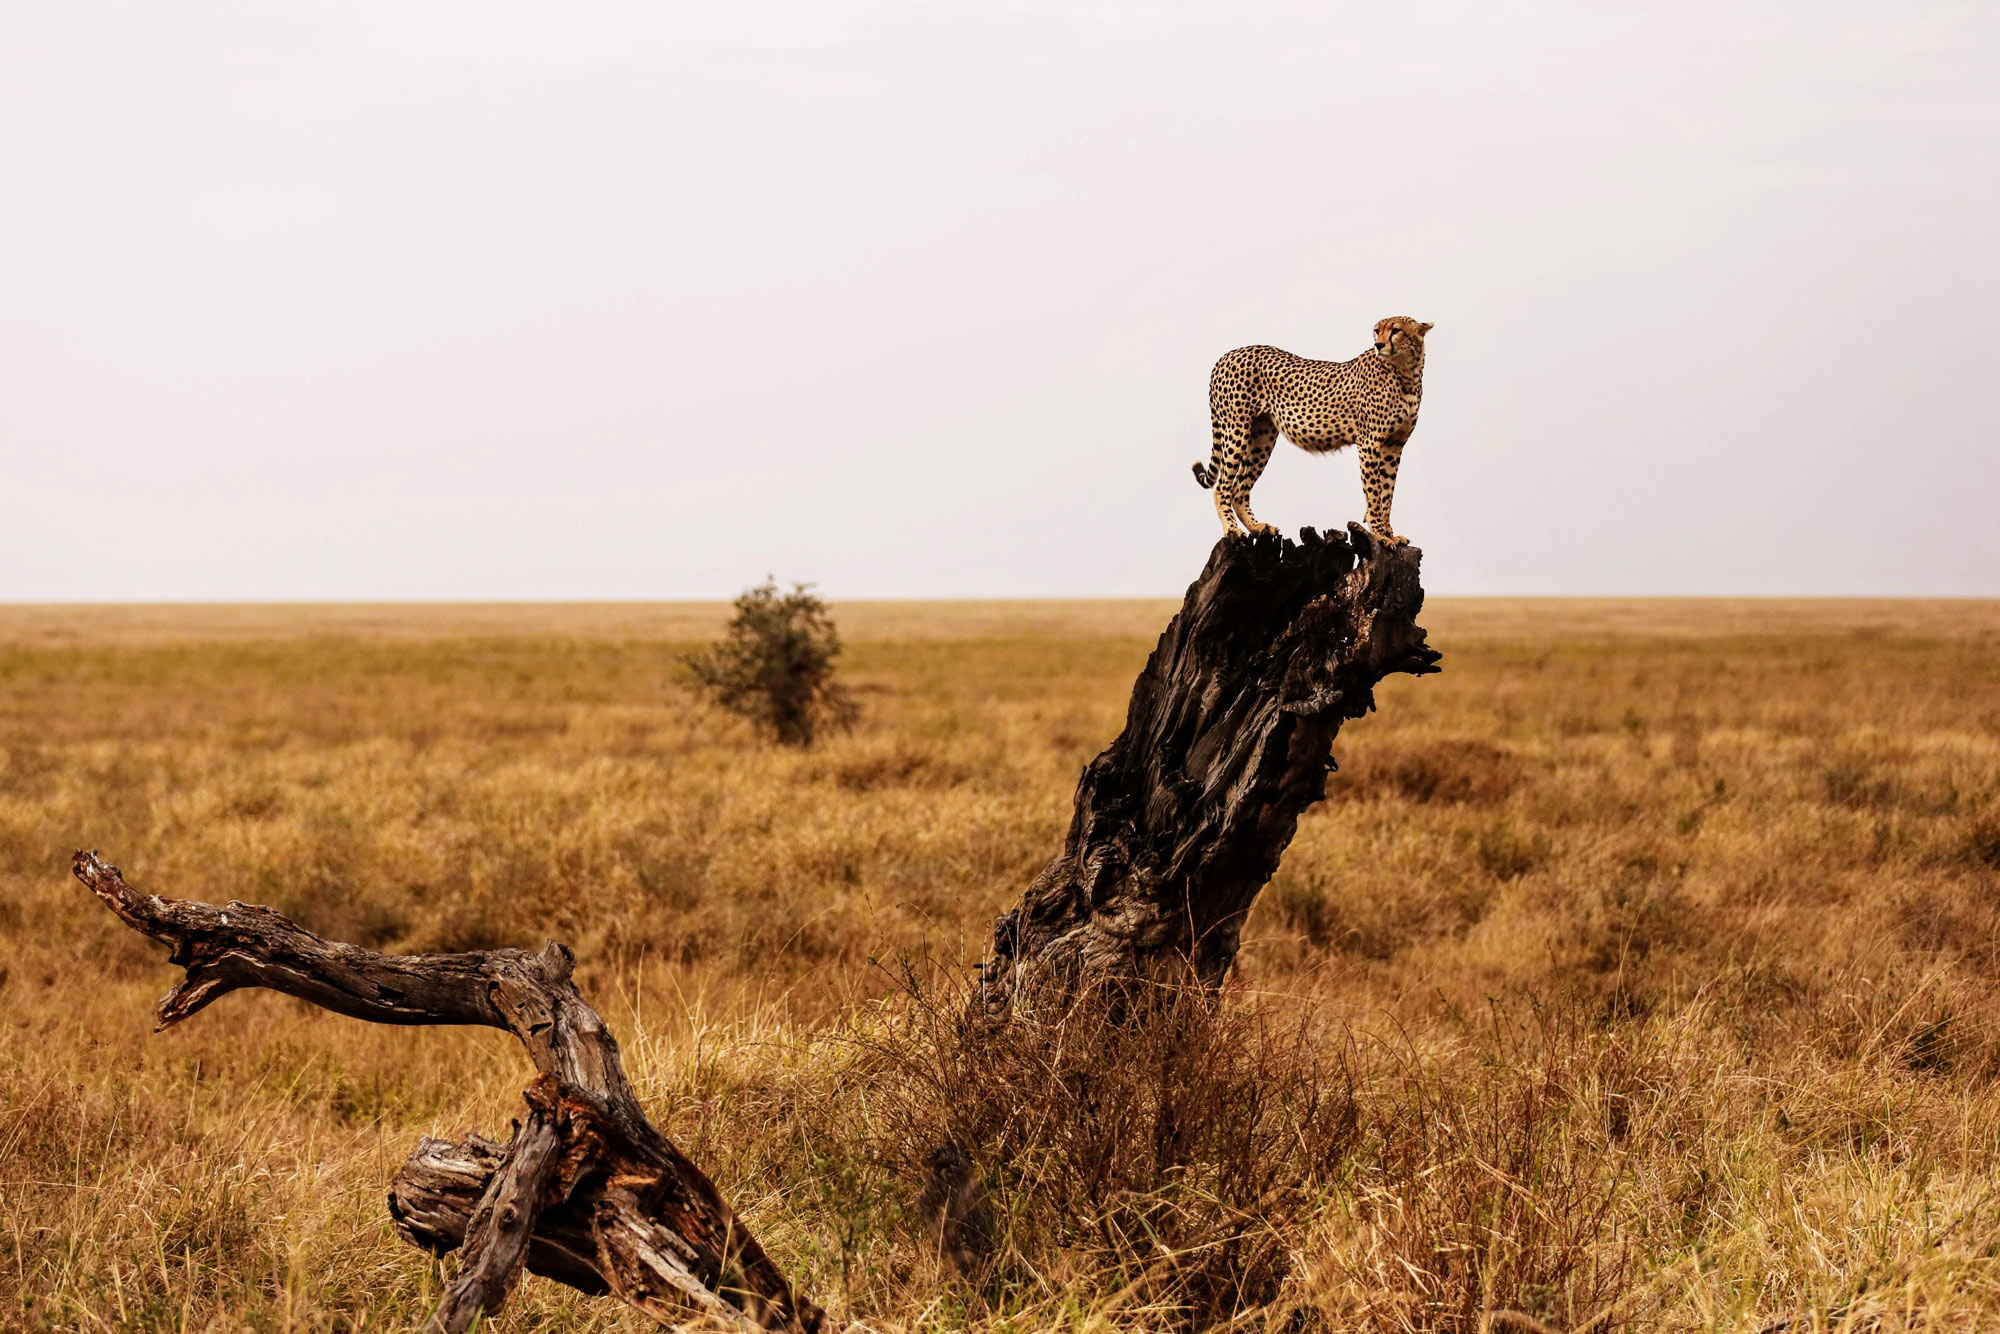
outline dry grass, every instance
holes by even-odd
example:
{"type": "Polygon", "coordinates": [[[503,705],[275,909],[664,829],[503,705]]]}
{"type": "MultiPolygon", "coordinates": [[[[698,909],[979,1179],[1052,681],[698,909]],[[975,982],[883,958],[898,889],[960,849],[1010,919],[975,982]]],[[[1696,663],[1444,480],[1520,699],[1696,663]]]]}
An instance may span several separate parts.
{"type": "MultiPolygon", "coordinates": [[[[67,878],[70,849],[99,846],[141,886],[188,897],[270,901],[326,933],[393,949],[571,940],[650,1107],[835,1318],[888,1330],[1155,1327],[1227,1316],[1258,1327],[1473,1330],[1486,1310],[1520,1308],[1565,1328],[1891,1330],[2000,1328],[2000,609],[1993,604],[1778,603],[1762,633],[1754,604],[1443,603],[1428,618],[1447,673],[1393,685],[1339,747],[1342,770],[1253,917],[1238,975],[1217,1018],[1181,1015],[1146,1039],[1070,1029],[1063,1044],[969,1047],[950,1021],[958,966],[1058,842],[1078,767],[1115,733],[1160,605],[838,607],[865,723],[805,755],[766,745],[684,695],[672,664],[716,609],[14,609],[0,615],[0,1159],[0,1327],[177,1330],[406,1328],[428,1308],[440,1276],[387,1225],[382,1188],[420,1133],[504,1129],[526,1071],[500,1034],[369,1028],[272,995],[236,995],[166,1036],[146,1031],[171,970],[67,878]],[[926,1161],[945,1139],[963,1147],[972,1230],[943,1258],[925,1219],[926,1161]]],[[[618,1309],[530,1279],[503,1320],[506,1328],[633,1329],[618,1309]]]]}

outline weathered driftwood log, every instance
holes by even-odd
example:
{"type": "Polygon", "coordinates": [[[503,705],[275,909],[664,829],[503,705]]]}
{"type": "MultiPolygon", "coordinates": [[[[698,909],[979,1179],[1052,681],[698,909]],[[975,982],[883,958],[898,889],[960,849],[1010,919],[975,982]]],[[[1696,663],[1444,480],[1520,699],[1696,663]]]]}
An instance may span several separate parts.
{"type": "Polygon", "coordinates": [[[1419,550],[1381,543],[1357,524],[1348,538],[1305,530],[1296,544],[1280,536],[1222,539],[1133,687],[1125,729],[1082,773],[1066,842],[1012,911],[999,918],[980,982],[981,1004],[994,1018],[1045,999],[1067,1000],[1087,988],[1149,981],[1216,989],[1236,955],[1241,924],[1294,834],[1300,813],[1323,796],[1333,741],[1342,723],[1374,708],[1373,687],[1389,673],[1435,673],[1438,656],[1415,621],[1423,603],[1419,550]]]}
{"type": "Polygon", "coordinates": [[[77,852],[73,871],[127,926],[167,944],[187,976],[158,1003],[159,1030],[180,1022],[231,990],[264,986],[346,1015],[379,1023],[484,1025],[515,1033],[540,1073],[526,1091],[529,1115],[510,1144],[425,1140],[395,1179],[389,1207],[405,1237],[438,1253],[464,1248],[461,1270],[427,1328],[458,1332],[503,1302],[521,1266],[585,1291],[613,1294],[668,1324],[700,1316],[745,1330],[817,1331],[822,1314],[793,1290],[706,1177],[648,1121],[623,1071],[617,1042],[572,982],[573,955],[559,943],[534,953],[511,949],[438,955],[387,955],[320,938],[266,907],[173,900],[137,892],[93,852],[77,852]]]}

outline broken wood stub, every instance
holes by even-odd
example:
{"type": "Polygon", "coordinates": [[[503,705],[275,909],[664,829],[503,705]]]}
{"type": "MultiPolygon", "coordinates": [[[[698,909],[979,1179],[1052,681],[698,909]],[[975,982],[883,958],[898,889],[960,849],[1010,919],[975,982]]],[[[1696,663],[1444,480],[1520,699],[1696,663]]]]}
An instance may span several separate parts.
{"type": "Polygon", "coordinates": [[[525,1257],[537,1219],[547,1204],[561,1203],[570,1189],[555,1190],[564,1147],[557,1091],[553,1080],[539,1075],[526,1094],[531,1114],[505,1151],[467,1223],[462,1244],[467,1259],[425,1328],[428,1334],[464,1334],[483,1313],[499,1309],[511,1291],[525,1257]]]}
{"type": "Polygon", "coordinates": [[[458,1332],[505,1300],[521,1267],[591,1293],[611,1293],[667,1324],[699,1317],[744,1330],[816,1334],[823,1314],[797,1295],[712,1184],[647,1118],[624,1072],[616,1039],[572,982],[573,954],[554,941],[537,953],[508,949],[453,954],[386,955],[318,937],[271,909],[234,902],[223,906],[141,894],[93,852],[77,852],[73,872],[127,926],[167,944],[186,976],[158,1003],[159,1030],[180,1022],[234,989],[263,986],[372,1023],[481,1025],[514,1032],[540,1073],[525,1091],[529,1113],[511,1143],[424,1141],[396,1178],[389,1205],[403,1236],[437,1253],[463,1250],[462,1267],[427,1328],[458,1332]]]}
{"type": "Polygon", "coordinates": [[[1301,812],[1323,797],[1333,741],[1343,723],[1373,709],[1375,685],[1392,673],[1435,673],[1438,658],[1415,619],[1423,606],[1419,549],[1381,542],[1357,524],[1347,537],[1304,530],[1297,544],[1277,535],[1221,539],[1134,685],[1124,730],[1081,774],[1066,842],[1013,909],[998,919],[978,988],[985,1013],[994,1018],[1048,1001],[1067,1004],[1085,990],[1140,982],[1217,989],[1235,958],[1242,922],[1294,835],[1301,812]]]}

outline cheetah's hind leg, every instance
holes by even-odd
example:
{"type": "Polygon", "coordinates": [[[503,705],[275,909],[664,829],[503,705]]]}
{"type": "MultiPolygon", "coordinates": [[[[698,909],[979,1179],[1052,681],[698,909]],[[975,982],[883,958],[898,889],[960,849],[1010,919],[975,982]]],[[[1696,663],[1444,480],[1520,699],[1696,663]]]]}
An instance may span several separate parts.
{"type": "Polygon", "coordinates": [[[1236,518],[1237,496],[1244,456],[1243,428],[1218,421],[1215,427],[1215,450],[1211,476],[1216,511],[1223,523],[1226,535],[1240,535],[1242,530],[1236,518]]]}
{"type": "Polygon", "coordinates": [[[1223,523],[1226,535],[1240,535],[1242,531],[1238,524],[1230,498],[1234,484],[1234,476],[1225,465],[1216,477],[1213,487],[1213,498],[1217,514],[1223,523]]]}
{"type": "Polygon", "coordinates": [[[1259,535],[1277,533],[1277,527],[1258,521],[1250,507],[1250,492],[1266,466],[1277,441],[1277,432],[1271,416],[1259,413],[1251,422],[1245,455],[1238,471],[1236,484],[1232,491],[1233,508],[1248,532],[1259,535]]]}

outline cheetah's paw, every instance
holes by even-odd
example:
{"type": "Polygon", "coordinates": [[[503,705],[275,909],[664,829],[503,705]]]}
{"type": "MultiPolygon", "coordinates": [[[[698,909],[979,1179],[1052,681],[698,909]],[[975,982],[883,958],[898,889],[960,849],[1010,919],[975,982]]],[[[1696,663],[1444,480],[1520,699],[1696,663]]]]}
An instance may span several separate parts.
{"type": "Polygon", "coordinates": [[[1409,545],[1409,538],[1387,531],[1380,531],[1361,523],[1350,523],[1349,530],[1357,535],[1365,535],[1367,539],[1386,547],[1401,547],[1409,545]]]}

